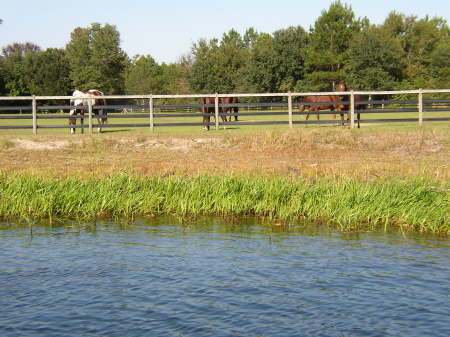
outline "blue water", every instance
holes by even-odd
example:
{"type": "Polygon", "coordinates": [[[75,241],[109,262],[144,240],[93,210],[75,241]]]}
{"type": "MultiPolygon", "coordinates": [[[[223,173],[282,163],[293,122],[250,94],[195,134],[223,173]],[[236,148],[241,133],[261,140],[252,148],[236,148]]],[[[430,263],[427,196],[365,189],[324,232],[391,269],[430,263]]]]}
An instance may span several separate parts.
{"type": "Polygon", "coordinates": [[[98,224],[26,227],[0,223],[0,336],[353,336],[450,336],[450,239],[407,233],[374,233],[346,234],[323,228],[286,228],[259,224],[255,218],[229,223],[224,219],[204,218],[180,225],[174,218],[156,218],[127,224],[98,224]]]}

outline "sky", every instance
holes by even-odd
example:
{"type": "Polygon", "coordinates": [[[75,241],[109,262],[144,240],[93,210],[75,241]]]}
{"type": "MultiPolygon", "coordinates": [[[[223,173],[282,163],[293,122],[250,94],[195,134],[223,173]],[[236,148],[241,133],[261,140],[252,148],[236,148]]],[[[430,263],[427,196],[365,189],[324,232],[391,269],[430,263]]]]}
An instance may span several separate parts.
{"type": "MultiPolygon", "coordinates": [[[[248,27],[253,27],[259,32],[272,33],[276,30],[299,25],[307,29],[311,27],[324,9],[328,9],[333,0],[225,0],[221,1],[211,0],[172,0],[126,0],[64,1],[46,0],[0,0],[0,19],[4,20],[0,27],[0,48],[15,42],[31,42],[43,48],[63,48],[70,40],[70,34],[77,27],[88,27],[94,22],[111,24],[116,26],[121,35],[121,48],[131,57],[135,55],[151,55],[158,62],[175,63],[181,56],[189,53],[193,44],[200,39],[221,38],[224,32],[234,29],[243,34],[248,27]]],[[[374,24],[381,24],[392,10],[408,15],[415,15],[420,18],[426,15],[442,17],[450,23],[450,0],[342,0],[346,4],[351,6],[357,17],[366,17],[374,24]]]]}

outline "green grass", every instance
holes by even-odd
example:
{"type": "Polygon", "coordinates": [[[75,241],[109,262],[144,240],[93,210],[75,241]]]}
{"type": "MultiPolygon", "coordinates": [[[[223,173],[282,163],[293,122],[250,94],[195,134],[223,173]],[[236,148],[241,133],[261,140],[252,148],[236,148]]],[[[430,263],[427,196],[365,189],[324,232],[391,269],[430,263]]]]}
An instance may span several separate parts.
{"type": "MultiPolygon", "coordinates": [[[[283,125],[230,125],[226,128],[225,132],[231,133],[261,130],[285,130],[290,127],[287,124],[283,125]]],[[[181,126],[157,127],[153,130],[155,134],[180,134],[203,133],[202,128],[199,124],[198,126],[181,126]]],[[[418,127],[418,122],[401,122],[366,124],[363,123],[361,127],[367,129],[413,129],[418,127]]],[[[104,129],[104,134],[150,134],[150,127],[109,127],[104,129]]],[[[379,119],[419,118],[417,113],[380,113],[374,114],[362,114],[362,120],[379,119]]],[[[108,125],[118,124],[149,123],[149,118],[147,114],[142,114],[142,118],[113,118],[116,116],[125,114],[109,114],[108,125]]],[[[201,115],[197,117],[171,117],[155,118],[155,123],[202,123],[201,115]]],[[[278,116],[241,116],[240,121],[283,121],[288,122],[287,110],[286,115],[278,116]]],[[[32,123],[30,114],[23,114],[20,116],[27,116],[31,119],[23,119],[19,120],[9,119],[0,119],[0,126],[5,126],[26,125],[31,127],[32,123]]],[[[38,119],[38,126],[51,125],[68,125],[68,119],[45,119],[46,113],[40,113],[41,119],[38,119]]],[[[65,135],[69,134],[69,129],[38,129],[38,134],[47,135],[65,135]]],[[[0,130],[0,134],[22,135],[33,134],[31,129],[19,130],[0,130]]],[[[448,128],[449,122],[424,122],[424,127],[448,128]]],[[[450,112],[425,112],[424,118],[436,117],[450,117],[450,112]]],[[[330,124],[312,125],[307,127],[336,127],[340,118],[338,114],[336,124],[330,124]]],[[[303,121],[306,116],[295,114],[298,110],[294,110],[293,121],[303,121]]],[[[321,120],[331,120],[333,116],[321,113],[321,120]]],[[[85,134],[88,134],[88,119],[85,117],[85,134]]],[[[311,114],[310,121],[316,121],[316,116],[311,114]]],[[[294,128],[302,128],[306,127],[305,125],[294,125],[294,128]]],[[[218,132],[224,132],[223,125],[218,132]]],[[[93,124],[98,123],[94,117],[93,124]]],[[[211,131],[216,132],[213,125],[211,131]]],[[[210,120],[214,124],[214,117],[210,120]]],[[[51,114],[52,117],[58,114],[51,114]]],[[[14,116],[12,115],[1,115],[4,116],[14,116]]],[[[76,133],[80,133],[79,129],[76,133]]]]}
{"type": "Polygon", "coordinates": [[[449,186],[421,179],[407,182],[393,179],[383,180],[369,183],[350,180],[335,180],[319,179],[314,181],[296,178],[233,176],[220,177],[214,176],[200,176],[191,178],[175,176],[169,177],[144,177],[129,175],[120,175],[87,179],[74,177],[66,179],[53,179],[24,175],[2,173],[0,177],[0,217],[7,219],[37,220],[42,219],[74,219],[87,221],[102,217],[133,217],[164,214],[173,214],[181,216],[200,215],[242,216],[247,215],[263,216],[292,223],[311,221],[334,224],[343,230],[368,230],[396,226],[426,232],[450,234],[449,215],[449,186]]]}

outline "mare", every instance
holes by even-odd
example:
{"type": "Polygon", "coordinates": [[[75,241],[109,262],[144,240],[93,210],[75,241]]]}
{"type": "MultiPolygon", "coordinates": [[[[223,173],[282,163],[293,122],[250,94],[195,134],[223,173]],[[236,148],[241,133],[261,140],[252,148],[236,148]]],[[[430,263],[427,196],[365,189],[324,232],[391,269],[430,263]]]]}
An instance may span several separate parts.
{"type": "MultiPolygon", "coordinates": [[[[209,130],[210,128],[210,119],[211,115],[215,116],[215,106],[214,108],[215,102],[215,98],[213,97],[205,97],[203,98],[202,99],[202,104],[205,105],[213,105],[211,106],[203,106],[201,107],[201,111],[203,115],[203,130],[209,130]]],[[[226,122],[226,115],[222,113],[221,112],[221,117],[223,122],[226,122]]],[[[219,98],[219,102],[220,104],[220,100],[219,98]]]]}
{"type": "MultiPolygon", "coordinates": [[[[360,128],[360,111],[367,108],[367,104],[363,104],[359,103],[364,99],[361,95],[354,95],[354,102],[355,106],[354,108],[357,115],[357,127],[360,128]]],[[[358,91],[358,89],[354,88],[347,88],[347,87],[344,81],[340,81],[339,84],[339,91],[358,91]]],[[[347,120],[351,119],[350,118],[350,104],[345,104],[343,110],[348,112],[347,113],[347,120]]],[[[342,101],[349,101],[351,96],[347,95],[345,96],[341,96],[342,101]]],[[[341,119],[343,120],[343,112],[341,115],[341,119]]]]}
{"type": "MultiPolygon", "coordinates": [[[[86,91],[75,90],[72,95],[73,97],[70,101],[70,105],[74,107],[70,111],[70,117],[79,114],[83,117],[80,119],[80,124],[83,125],[84,121],[83,115],[88,112],[87,107],[91,98],[93,108],[96,105],[106,105],[105,99],[101,98],[96,98],[105,94],[99,90],[95,89],[91,89],[86,91]]],[[[107,122],[107,113],[102,109],[93,109],[93,113],[97,115],[98,125],[98,131],[100,134],[102,126],[107,122]]],[[[76,118],[69,118],[69,125],[76,125],[76,118]]],[[[76,129],[71,127],[71,134],[75,133],[76,129]]]]}
{"type": "MultiPolygon", "coordinates": [[[[232,120],[232,116],[234,116],[235,121],[238,121],[238,116],[239,108],[236,106],[229,106],[225,107],[222,107],[221,110],[222,113],[225,114],[225,121],[227,118],[227,114],[230,113],[229,118],[230,123],[232,120]]],[[[219,99],[220,104],[230,104],[230,105],[239,103],[237,97],[224,97],[219,99]]]]}
{"type": "MultiPolygon", "coordinates": [[[[305,106],[308,106],[308,112],[306,118],[307,121],[311,113],[316,111],[317,115],[317,120],[320,120],[320,110],[326,110],[330,109],[332,111],[336,111],[340,112],[344,109],[344,105],[340,104],[341,98],[336,95],[320,95],[316,96],[307,96],[299,106],[300,113],[305,110],[305,106]],[[317,103],[315,104],[307,104],[309,103],[317,103]]],[[[333,114],[333,118],[336,119],[336,114],[333,114]]]]}

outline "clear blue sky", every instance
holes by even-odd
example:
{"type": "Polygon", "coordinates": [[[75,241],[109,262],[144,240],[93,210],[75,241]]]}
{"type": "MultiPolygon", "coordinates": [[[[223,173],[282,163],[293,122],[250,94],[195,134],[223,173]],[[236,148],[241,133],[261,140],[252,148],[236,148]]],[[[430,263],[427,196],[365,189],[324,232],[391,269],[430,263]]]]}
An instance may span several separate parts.
{"type": "MultiPolygon", "coordinates": [[[[161,0],[155,1],[147,0],[96,0],[92,1],[48,0],[25,1],[21,0],[2,0],[0,16],[4,23],[0,25],[0,48],[14,42],[32,42],[44,48],[55,47],[64,47],[70,39],[70,33],[77,27],[88,27],[92,22],[107,23],[116,25],[121,35],[121,47],[131,56],[138,54],[150,54],[159,62],[175,62],[181,55],[189,52],[193,42],[203,38],[221,37],[223,33],[233,28],[243,34],[248,27],[253,27],[260,32],[272,33],[276,30],[291,26],[300,25],[307,29],[314,23],[324,9],[328,8],[333,0],[225,0],[221,1],[211,0],[173,0],[161,0]]],[[[442,17],[448,21],[450,17],[450,0],[342,0],[352,7],[357,17],[367,16],[372,23],[382,23],[390,11],[395,10],[404,14],[422,17],[426,15],[442,17]]]]}

